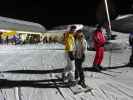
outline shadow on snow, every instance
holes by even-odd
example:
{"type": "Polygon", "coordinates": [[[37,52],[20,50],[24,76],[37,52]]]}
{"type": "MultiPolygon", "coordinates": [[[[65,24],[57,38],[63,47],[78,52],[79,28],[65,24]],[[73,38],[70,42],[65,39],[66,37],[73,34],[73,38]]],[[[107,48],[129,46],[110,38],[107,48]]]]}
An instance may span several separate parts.
{"type": "MultiPolygon", "coordinates": [[[[42,88],[56,88],[61,87],[66,88],[64,87],[69,87],[68,83],[63,83],[62,79],[54,79],[38,80],[12,80],[4,79],[0,79],[0,88],[6,88],[21,87],[27,87],[42,88]]],[[[4,71],[1,73],[5,73],[20,74],[44,74],[57,73],[61,73],[63,72],[63,68],[61,69],[45,70],[14,70],[4,71]]],[[[103,68],[104,71],[112,69],[117,69],[121,68],[130,67],[126,65],[122,65],[123,66],[108,67],[103,68]]],[[[85,67],[84,70],[85,71],[97,72],[92,68],[94,67],[85,67]]]]}
{"type": "Polygon", "coordinates": [[[69,87],[69,84],[65,83],[63,83],[61,79],[56,79],[42,80],[12,80],[4,79],[0,79],[0,88],[3,89],[1,88],[6,88],[21,87],[27,87],[42,88],[56,88],[60,87],[65,88],[69,87]]]}

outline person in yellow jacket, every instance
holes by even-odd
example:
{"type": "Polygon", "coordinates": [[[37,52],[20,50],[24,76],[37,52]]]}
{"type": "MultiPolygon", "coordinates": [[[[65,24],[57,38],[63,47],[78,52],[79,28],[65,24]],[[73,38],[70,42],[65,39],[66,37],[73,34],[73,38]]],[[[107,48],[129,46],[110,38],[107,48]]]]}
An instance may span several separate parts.
{"type": "Polygon", "coordinates": [[[71,26],[69,31],[64,34],[64,41],[65,49],[64,47],[65,51],[65,55],[67,63],[66,67],[64,69],[63,77],[65,81],[67,79],[70,84],[72,83],[72,86],[75,81],[75,62],[74,58],[75,60],[74,55],[75,43],[74,34],[76,27],[77,26],[71,26]]]}

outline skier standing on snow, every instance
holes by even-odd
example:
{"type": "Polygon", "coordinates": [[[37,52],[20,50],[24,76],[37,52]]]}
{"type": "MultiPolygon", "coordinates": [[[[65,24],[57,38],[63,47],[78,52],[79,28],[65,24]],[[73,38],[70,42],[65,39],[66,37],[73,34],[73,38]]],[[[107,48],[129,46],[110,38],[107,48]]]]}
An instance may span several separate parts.
{"type": "Polygon", "coordinates": [[[94,58],[93,67],[96,71],[99,71],[103,69],[103,67],[101,65],[104,55],[104,47],[106,40],[104,35],[102,31],[102,26],[100,25],[99,24],[96,30],[93,34],[94,47],[96,51],[95,60],[94,58]]]}
{"type": "Polygon", "coordinates": [[[74,55],[75,42],[74,35],[76,27],[76,26],[71,26],[69,31],[64,34],[64,38],[65,50],[65,54],[67,62],[67,65],[64,70],[63,77],[65,81],[65,79],[66,77],[71,85],[72,82],[72,85],[75,84],[75,62],[74,58],[75,60],[74,55]]]}
{"type": "Polygon", "coordinates": [[[131,55],[129,61],[128,66],[133,67],[133,33],[130,33],[129,36],[129,43],[131,47],[132,51],[131,49],[131,55]]]}
{"type": "Polygon", "coordinates": [[[75,42],[75,64],[76,68],[75,73],[75,79],[78,80],[78,84],[82,86],[84,88],[86,88],[87,87],[85,83],[84,75],[82,65],[83,61],[84,63],[85,57],[85,53],[87,50],[87,42],[84,37],[84,33],[83,35],[82,30],[78,30],[76,33],[76,35],[75,39],[76,37],[75,42]],[[79,80],[77,79],[80,78],[79,80]]]}

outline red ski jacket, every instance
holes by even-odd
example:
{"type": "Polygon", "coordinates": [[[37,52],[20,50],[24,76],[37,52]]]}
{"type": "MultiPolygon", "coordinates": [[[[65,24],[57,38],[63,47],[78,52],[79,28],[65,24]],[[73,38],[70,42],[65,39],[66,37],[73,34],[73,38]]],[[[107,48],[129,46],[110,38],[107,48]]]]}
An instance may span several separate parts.
{"type": "Polygon", "coordinates": [[[95,48],[102,47],[103,47],[106,41],[106,39],[102,31],[96,30],[93,35],[94,45],[95,48]]]}

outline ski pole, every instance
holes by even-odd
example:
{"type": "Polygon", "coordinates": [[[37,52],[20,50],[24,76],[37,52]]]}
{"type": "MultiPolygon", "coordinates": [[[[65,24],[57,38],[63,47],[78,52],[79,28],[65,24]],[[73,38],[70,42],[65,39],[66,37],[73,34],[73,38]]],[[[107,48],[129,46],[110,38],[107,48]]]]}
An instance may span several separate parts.
{"type": "Polygon", "coordinates": [[[112,53],[112,45],[111,43],[111,47],[109,51],[109,69],[111,67],[111,63],[112,53]]]}

